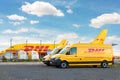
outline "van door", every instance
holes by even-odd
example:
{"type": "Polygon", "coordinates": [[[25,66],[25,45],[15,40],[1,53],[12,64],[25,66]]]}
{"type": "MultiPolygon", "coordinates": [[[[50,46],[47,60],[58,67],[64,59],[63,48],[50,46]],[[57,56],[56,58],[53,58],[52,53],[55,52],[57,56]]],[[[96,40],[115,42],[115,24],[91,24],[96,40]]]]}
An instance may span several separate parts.
{"type": "Polygon", "coordinates": [[[69,52],[66,53],[66,60],[67,60],[69,64],[76,64],[79,60],[80,62],[80,59],[77,55],[77,47],[74,47],[70,49],[69,52]]]}

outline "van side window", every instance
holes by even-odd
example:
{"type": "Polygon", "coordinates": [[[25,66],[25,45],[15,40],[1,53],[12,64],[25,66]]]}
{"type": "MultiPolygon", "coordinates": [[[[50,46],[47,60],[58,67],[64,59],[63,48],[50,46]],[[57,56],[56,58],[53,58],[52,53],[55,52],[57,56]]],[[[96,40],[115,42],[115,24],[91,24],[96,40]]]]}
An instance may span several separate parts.
{"type": "Polygon", "coordinates": [[[75,54],[76,54],[77,50],[77,49],[78,48],[74,47],[70,49],[70,55],[75,54]]]}

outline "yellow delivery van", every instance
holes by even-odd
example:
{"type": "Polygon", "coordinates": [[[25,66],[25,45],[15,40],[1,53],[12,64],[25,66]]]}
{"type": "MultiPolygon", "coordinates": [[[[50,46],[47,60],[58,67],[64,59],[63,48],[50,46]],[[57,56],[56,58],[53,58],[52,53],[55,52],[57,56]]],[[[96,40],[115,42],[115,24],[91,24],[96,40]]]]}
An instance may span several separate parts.
{"type": "Polygon", "coordinates": [[[67,46],[58,53],[60,54],[56,54],[51,57],[50,63],[51,65],[55,65],[56,67],[67,68],[69,66],[78,66],[82,65],[89,66],[101,66],[103,68],[109,67],[108,66],[113,64],[113,54],[112,45],[108,44],[104,44],[104,41],[106,37],[107,31],[105,28],[104,30],[102,30],[100,34],[97,36],[95,40],[94,40],[90,43],[76,43],[69,46],[67,46]]]}
{"type": "Polygon", "coordinates": [[[67,40],[65,39],[63,39],[55,49],[50,52],[50,53],[43,57],[42,62],[48,66],[50,66],[50,60],[52,56],[60,52],[67,44],[67,40]]]}

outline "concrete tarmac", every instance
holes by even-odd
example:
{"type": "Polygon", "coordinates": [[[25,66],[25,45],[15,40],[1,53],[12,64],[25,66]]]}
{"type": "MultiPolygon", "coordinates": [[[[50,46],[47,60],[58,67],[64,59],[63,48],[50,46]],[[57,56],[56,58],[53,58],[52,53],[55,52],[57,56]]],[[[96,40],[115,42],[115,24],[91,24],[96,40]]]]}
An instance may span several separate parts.
{"type": "Polygon", "coordinates": [[[20,62],[10,63],[6,62],[8,63],[0,63],[0,80],[120,80],[120,68],[101,68],[85,67],[72,67],[65,69],[58,68],[51,66],[47,66],[42,63],[38,62],[20,62]]]}

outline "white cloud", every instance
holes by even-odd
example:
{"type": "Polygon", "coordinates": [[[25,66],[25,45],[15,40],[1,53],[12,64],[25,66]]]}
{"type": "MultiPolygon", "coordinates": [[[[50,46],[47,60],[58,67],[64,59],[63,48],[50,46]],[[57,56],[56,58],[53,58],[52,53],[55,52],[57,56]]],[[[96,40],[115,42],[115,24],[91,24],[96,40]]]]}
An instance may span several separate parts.
{"type": "Polygon", "coordinates": [[[27,2],[26,3],[26,4],[21,6],[21,10],[29,14],[35,15],[39,17],[42,16],[47,15],[60,16],[64,16],[64,12],[63,14],[62,11],[58,9],[51,4],[47,2],[37,1],[31,4],[27,2]]]}
{"type": "Polygon", "coordinates": [[[70,6],[75,5],[75,2],[76,4],[78,0],[49,0],[51,3],[57,6],[61,6],[64,7],[62,6],[68,7],[72,7],[70,6]]]}
{"type": "Polygon", "coordinates": [[[115,35],[111,36],[108,36],[106,39],[107,43],[112,43],[110,44],[114,43],[117,44],[115,43],[120,43],[120,37],[119,37],[115,35]]]}
{"type": "Polygon", "coordinates": [[[79,28],[80,26],[80,24],[73,24],[72,26],[76,28],[79,28]]]}
{"type": "Polygon", "coordinates": [[[26,28],[20,28],[22,29],[14,30],[8,29],[2,32],[2,33],[7,34],[16,34],[26,32],[28,32],[28,29],[26,28]]]}
{"type": "Polygon", "coordinates": [[[6,41],[8,40],[3,40],[5,41],[0,41],[0,51],[4,50],[6,48],[10,47],[9,43],[10,45],[10,43],[6,41]]]}
{"type": "Polygon", "coordinates": [[[90,26],[95,28],[99,28],[103,26],[103,25],[110,24],[120,24],[120,14],[118,13],[110,13],[108,14],[103,14],[99,16],[96,18],[91,19],[91,21],[90,26]]]}
{"type": "Polygon", "coordinates": [[[50,29],[44,29],[30,28],[18,28],[20,29],[16,29],[12,30],[14,29],[8,29],[1,32],[4,34],[16,34],[23,35],[20,33],[29,34],[29,36],[36,37],[41,37],[43,39],[48,39],[50,36],[51,39],[55,37],[55,36],[61,32],[57,31],[53,31],[55,30],[51,31],[50,29]],[[52,33],[51,34],[51,32],[52,32],[52,33]]]}
{"type": "Polygon", "coordinates": [[[64,38],[70,39],[73,38],[74,39],[80,37],[75,33],[67,33],[65,34],[61,34],[56,37],[59,39],[63,39],[61,38],[65,39],[64,38]]]}
{"type": "Polygon", "coordinates": [[[33,28],[29,28],[29,32],[31,32],[35,33],[40,34],[41,37],[45,37],[50,36],[48,37],[52,36],[53,37],[55,35],[59,34],[59,31],[52,30],[48,29],[41,29],[33,28]]]}
{"type": "Polygon", "coordinates": [[[32,20],[31,19],[30,24],[36,24],[40,22],[36,20],[32,20]]]}
{"type": "MultiPolygon", "coordinates": [[[[52,31],[48,29],[44,29],[30,28],[20,28],[22,29],[18,29],[14,30],[8,29],[2,32],[4,34],[17,34],[25,36],[25,35],[19,33],[21,33],[28,34],[29,31],[29,35],[30,39],[31,37],[34,38],[38,38],[38,41],[40,39],[47,40],[49,37],[50,40],[54,40],[58,41],[62,39],[68,39],[70,41],[75,42],[82,41],[80,42],[85,42],[86,41],[87,43],[88,39],[87,37],[79,37],[76,33],[72,32],[74,33],[68,32],[64,32],[52,30],[52,31]]],[[[22,38],[25,39],[25,37],[22,38]]]]}
{"type": "MultiPolygon", "coordinates": [[[[19,43],[26,43],[26,39],[27,40],[29,44],[30,41],[32,43],[36,43],[37,39],[34,37],[35,38],[31,38],[31,36],[26,36],[22,35],[24,36],[20,35],[22,36],[13,36],[12,38],[14,42],[14,43],[18,44],[19,43]]],[[[39,42],[39,41],[38,40],[38,42],[39,42]]]]}
{"type": "Polygon", "coordinates": [[[113,12],[115,13],[103,14],[101,15],[96,18],[91,19],[90,23],[91,21],[90,26],[95,28],[99,28],[104,25],[109,24],[120,24],[120,14],[118,13],[117,13],[113,12]]]}
{"type": "Polygon", "coordinates": [[[8,23],[15,25],[14,26],[20,25],[24,23],[24,20],[28,19],[23,16],[21,16],[14,14],[12,15],[7,16],[8,20],[9,19],[14,21],[8,23]],[[16,22],[16,20],[17,20],[17,21],[16,22]]]}
{"type": "Polygon", "coordinates": [[[22,21],[18,22],[10,22],[10,24],[13,24],[15,26],[20,25],[24,23],[25,22],[22,21]]]}
{"type": "Polygon", "coordinates": [[[72,14],[73,12],[71,9],[67,9],[67,13],[72,14]]]}
{"type": "Polygon", "coordinates": [[[63,33],[65,34],[61,34],[57,35],[56,40],[66,39],[71,43],[72,41],[72,43],[77,41],[75,40],[80,38],[79,37],[76,33],[63,33]]]}
{"type": "Polygon", "coordinates": [[[6,17],[11,20],[15,20],[22,21],[27,19],[23,16],[20,16],[16,14],[12,14],[14,15],[10,15],[6,17]]]}
{"type": "Polygon", "coordinates": [[[1,18],[0,20],[0,24],[3,24],[3,20],[1,18]]]}

